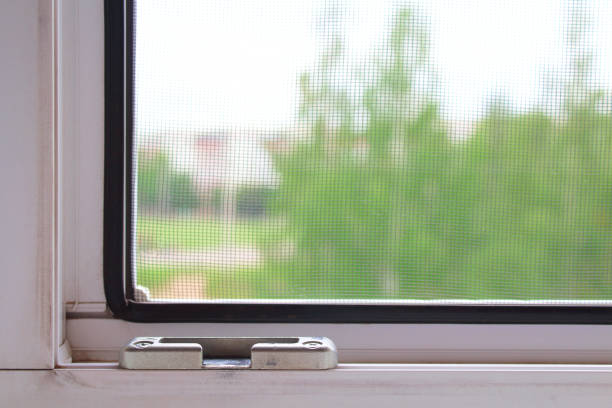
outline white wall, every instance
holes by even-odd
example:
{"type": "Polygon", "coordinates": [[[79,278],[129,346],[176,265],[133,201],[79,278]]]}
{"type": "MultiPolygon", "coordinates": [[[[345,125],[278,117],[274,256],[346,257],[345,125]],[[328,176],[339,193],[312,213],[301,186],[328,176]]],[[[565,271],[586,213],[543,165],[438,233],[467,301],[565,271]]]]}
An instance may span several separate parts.
{"type": "Polygon", "coordinates": [[[0,271],[2,278],[0,289],[1,332],[0,339],[0,368],[53,368],[53,241],[52,237],[54,168],[53,159],[53,42],[51,1],[41,0],[4,0],[0,5],[0,96],[0,206],[0,271]]]}

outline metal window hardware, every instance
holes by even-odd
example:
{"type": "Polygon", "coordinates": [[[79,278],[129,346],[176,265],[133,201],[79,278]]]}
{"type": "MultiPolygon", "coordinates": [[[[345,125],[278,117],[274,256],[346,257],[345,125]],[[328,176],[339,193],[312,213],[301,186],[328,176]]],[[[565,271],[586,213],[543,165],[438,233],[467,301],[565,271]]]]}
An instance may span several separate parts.
{"type": "Polygon", "coordinates": [[[127,369],[227,369],[318,370],[335,368],[337,364],[337,351],[334,343],[326,337],[294,337],[290,338],[276,337],[138,337],[131,340],[121,351],[120,366],[127,369]]]}

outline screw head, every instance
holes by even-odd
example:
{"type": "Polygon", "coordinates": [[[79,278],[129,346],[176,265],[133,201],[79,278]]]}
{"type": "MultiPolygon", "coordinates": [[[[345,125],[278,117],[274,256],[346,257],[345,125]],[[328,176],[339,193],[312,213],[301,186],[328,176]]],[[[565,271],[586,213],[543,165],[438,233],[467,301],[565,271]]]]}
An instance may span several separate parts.
{"type": "Polygon", "coordinates": [[[153,345],[153,341],[146,340],[143,340],[133,343],[133,346],[137,348],[142,349],[146,348],[152,345],[153,345]]]}
{"type": "Polygon", "coordinates": [[[312,341],[307,341],[303,343],[304,346],[309,349],[315,349],[320,348],[323,344],[323,343],[319,341],[311,340],[312,341]]]}

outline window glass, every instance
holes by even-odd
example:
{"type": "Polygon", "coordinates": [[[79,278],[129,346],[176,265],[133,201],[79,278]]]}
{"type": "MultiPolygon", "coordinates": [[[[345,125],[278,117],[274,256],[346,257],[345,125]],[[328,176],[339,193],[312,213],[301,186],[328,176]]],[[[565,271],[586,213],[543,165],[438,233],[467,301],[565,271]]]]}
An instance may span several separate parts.
{"type": "Polygon", "coordinates": [[[133,57],[134,116],[131,193],[132,280],[158,301],[189,300],[224,302],[243,299],[323,302],[504,301],[608,301],[612,295],[612,2],[556,0],[427,0],[417,1],[229,0],[187,1],[149,0],[135,2],[133,57]]]}

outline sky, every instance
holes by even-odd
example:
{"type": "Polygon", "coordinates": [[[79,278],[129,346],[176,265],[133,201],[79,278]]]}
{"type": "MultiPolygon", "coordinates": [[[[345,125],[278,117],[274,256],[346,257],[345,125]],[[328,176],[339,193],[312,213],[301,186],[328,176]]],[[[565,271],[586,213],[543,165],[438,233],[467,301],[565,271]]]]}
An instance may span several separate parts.
{"type": "MultiPolygon", "coordinates": [[[[295,126],[299,96],[297,80],[300,74],[313,68],[330,27],[341,22],[348,59],[358,66],[379,49],[389,29],[393,12],[404,3],[391,0],[186,0],[179,1],[148,0],[136,2],[136,129],[175,134],[181,130],[254,129],[280,129],[295,126]]],[[[438,78],[436,92],[445,118],[451,122],[473,121],[482,115],[491,99],[502,94],[511,107],[518,110],[527,109],[539,103],[553,105],[566,62],[565,33],[568,5],[579,0],[420,0],[409,3],[425,17],[431,34],[431,55],[438,78]]],[[[583,0],[589,6],[592,22],[588,42],[596,54],[594,71],[599,87],[612,90],[612,0],[583,0]]]]}

